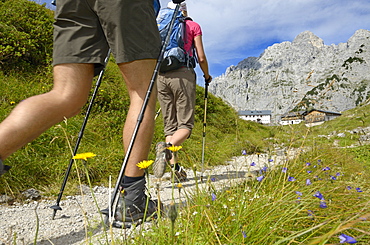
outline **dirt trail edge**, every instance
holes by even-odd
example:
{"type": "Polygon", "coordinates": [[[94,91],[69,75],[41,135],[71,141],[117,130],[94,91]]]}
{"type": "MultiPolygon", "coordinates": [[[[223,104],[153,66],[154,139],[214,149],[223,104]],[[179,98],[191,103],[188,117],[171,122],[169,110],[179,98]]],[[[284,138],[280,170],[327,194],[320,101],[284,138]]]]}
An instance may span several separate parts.
{"type": "MultiPolygon", "coordinates": [[[[99,210],[106,208],[110,199],[110,194],[113,189],[100,186],[92,187],[93,196],[89,187],[83,186],[82,190],[84,194],[75,196],[66,196],[60,203],[62,210],[58,211],[54,220],[51,219],[53,210],[49,207],[55,204],[55,200],[49,200],[31,201],[26,204],[0,205],[0,245],[17,244],[33,244],[42,245],[51,244],[55,245],[78,244],[86,244],[86,241],[91,244],[104,244],[112,239],[130,239],[141,229],[150,229],[150,223],[143,224],[142,227],[135,227],[128,229],[121,229],[113,228],[113,230],[104,232],[101,226],[101,217],[99,210]]],[[[254,174],[264,167],[270,167],[283,163],[287,158],[283,156],[277,156],[269,157],[261,154],[235,157],[226,163],[226,165],[217,166],[206,170],[203,174],[203,182],[200,181],[201,173],[186,169],[188,176],[188,180],[182,183],[181,191],[179,192],[176,182],[173,186],[170,180],[170,173],[166,172],[162,178],[158,179],[151,175],[149,177],[148,189],[153,199],[160,199],[166,207],[173,200],[177,203],[184,203],[191,194],[198,188],[203,191],[211,180],[213,186],[220,189],[227,187],[250,176],[254,176],[254,174]]]]}

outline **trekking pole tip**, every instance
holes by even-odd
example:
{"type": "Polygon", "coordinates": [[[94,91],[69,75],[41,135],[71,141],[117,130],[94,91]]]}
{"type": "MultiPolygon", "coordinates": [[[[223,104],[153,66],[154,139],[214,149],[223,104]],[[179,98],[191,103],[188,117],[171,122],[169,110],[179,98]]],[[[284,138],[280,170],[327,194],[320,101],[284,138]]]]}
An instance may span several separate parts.
{"type": "Polygon", "coordinates": [[[62,210],[62,208],[58,205],[52,205],[54,206],[49,207],[53,209],[52,220],[54,220],[56,213],[58,210],[62,210]]]}

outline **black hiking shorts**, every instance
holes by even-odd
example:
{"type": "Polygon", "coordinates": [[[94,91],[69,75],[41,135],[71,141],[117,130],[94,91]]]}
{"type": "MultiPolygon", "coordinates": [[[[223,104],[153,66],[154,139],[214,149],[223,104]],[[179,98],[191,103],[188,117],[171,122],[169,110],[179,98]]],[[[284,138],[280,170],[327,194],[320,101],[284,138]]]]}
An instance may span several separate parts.
{"type": "Polygon", "coordinates": [[[54,32],[53,65],[68,63],[95,63],[95,75],[97,75],[103,67],[104,61],[110,48],[118,64],[143,59],[154,59],[158,58],[161,44],[153,5],[153,0],[56,0],[57,7],[55,13],[54,32]]]}

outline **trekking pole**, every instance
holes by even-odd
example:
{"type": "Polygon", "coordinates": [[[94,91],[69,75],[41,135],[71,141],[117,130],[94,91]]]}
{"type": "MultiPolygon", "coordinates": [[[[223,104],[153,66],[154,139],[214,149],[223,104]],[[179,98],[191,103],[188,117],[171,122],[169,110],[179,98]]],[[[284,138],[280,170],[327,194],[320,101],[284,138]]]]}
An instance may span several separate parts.
{"type": "Polygon", "coordinates": [[[53,210],[52,220],[54,220],[57,211],[62,209],[59,204],[60,204],[61,199],[68,179],[74,160],[73,158],[77,153],[81,140],[83,136],[84,130],[86,126],[92,107],[94,101],[101,83],[102,78],[109,58],[110,54],[111,51],[109,50],[106,57],[104,61],[104,67],[100,72],[90,102],[83,122],[77,139],[73,153],[73,157],[70,160],[68,168],[66,172],[57,200],[55,205],[51,206],[53,210]]]}
{"type": "Polygon", "coordinates": [[[152,91],[155,84],[156,79],[158,75],[161,63],[162,63],[164,54],[169,43],[170,37],[174,24],[176,18],[176,14],[179,10],[181,4],[176,4],[176,7],[170,23],[169,30],[166,37],[164,44],[162,46],[150,83],[140,112],[138,116],[136,124],[123,161],[121,169],[119,173],[115,187],[113,191],[109,206],[107,209],[101,211],[102,214],[106,215],[104,222],[108,227],[110,222],[109,217],[114,217],[115,210],[113,206],[116,201],[117,196],[119,189],[121,181],[122,182],[127,163],[129,159],[137,134],[144,116],[145,111],[152,91]],[[106,213],[108,210],[108,214],[106,213]]]}
{"type": "Polygon", "coordinates": [[[202,158],[201,175],[201,182],[203,182],[204,164],[205,145],[206,131],[206,120],[207,108],[208,92],[208,88],[209,82],[205,81],[205,87],[204,104],[204,113],[203,128],[203,132],[202,149],[202,158]]]}
{"type": "Polygon", "coordinates": [[[156,120],[158,116],[159,116],[161,111],[161,106],[156,113],[155,116],[154,120],[156,120]]]}

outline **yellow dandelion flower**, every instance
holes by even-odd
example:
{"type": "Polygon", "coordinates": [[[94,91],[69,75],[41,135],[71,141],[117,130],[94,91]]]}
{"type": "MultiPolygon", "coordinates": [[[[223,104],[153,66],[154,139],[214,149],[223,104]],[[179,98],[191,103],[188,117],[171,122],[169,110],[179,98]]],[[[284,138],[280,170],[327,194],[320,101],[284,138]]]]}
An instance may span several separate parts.
{"type": "Polygon", "coordinates": [[[13,105],[17,102],[14,101],[11,101],[10,104],[13,105]]]}
{"type": "Polygon", "coordinates": [[[145,169],[149,167],[154,161],[152,160],[146,160],[142,161],[135,165],[141,169],[145,169]]]}
{"type": "Polygon", "coordinates": [[[91,158],[96,156],[96,154],[89,152],[85,153],[76,154],[73,158],[74,159],[81,159],[86,161],[88,158],[91,158]]]}
{"type": "Polygon", "coordinates": [[[176,152],[180,150],[181,148],[182,150],[182,146],[171,146],[166,148],[173,152],[176,152]]]}
{"type": "Polygon", "coordinates": [[[177,186],[178,188],[182,188],[184,186],[180,183],[178,183],[177,186]]]}

